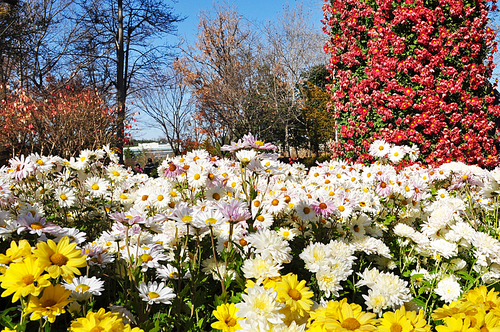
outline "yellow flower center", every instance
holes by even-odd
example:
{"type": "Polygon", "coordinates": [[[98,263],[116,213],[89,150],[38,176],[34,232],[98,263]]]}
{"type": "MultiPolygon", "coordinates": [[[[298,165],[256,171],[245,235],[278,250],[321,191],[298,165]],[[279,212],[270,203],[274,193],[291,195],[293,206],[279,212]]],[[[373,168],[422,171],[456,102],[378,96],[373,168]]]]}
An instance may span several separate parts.
{"type": "Polygon", "coordinates": [[[233,327],[237,324],[237,320],[236,319],[232,317],[229,317],[225,319],[225,324],[229,327],[233,327]]]}
{"type": "Polygon", "coordinates": [[[119,198],[124,200],[128,198],[127,196],[128,195],[122,194],[119,196],[121,197],[119,198]]]}
{"type": "Polygon", "coordinates": [[[169,277],[177,279],[179,275],[177,272],[171,272],[169,275],[169,277]]]}
{"type": "Polygon", "coordinates": [[[61,200],[65,201],[66,199],[67,201],[67,196],[65,194],[61,194],[60,196],[61,200]]]}
{"type": "Polygon", "coordinates": [[[41,166],[45,164],[44,163],[43,160],[39,159],[38,161],[37,159],[37,164],[41,166]]]}
{"type": "Polygon", "coordinates": [[[359,328],[361,325],[356,318],[349,317],[342,322],[341,327],[345,328],[345,329],[353,331],[359,328]]]}
{"type": "Polygon", "coordinates": [[[259,215],[256,219],[261,222],[262,222],[266,219],[261,215],[259,215]]]}
{"type": "Polygon", "coordinates": [[[265,144],[261,141],[259,140],[258,139],[257,141],[256,139],[255,144],[261,146],[265,144]]]}
{"type": "Polygon", "coordinates": [[[338,205],[338,209],[340,212],[344,212],[345,211],[345,207],[341,205],[339,207],[338,205]]]}
{"type": "Polygon", "coordinates": [[[121,175],[120,174],[118,171],[114,170],[112,173],[112,175],[117,177],[121,175]]]}
{"type": "Polygon", "coordinates": [[[159,294],[155,292],[148,292],[147,294],[149,298],[154,299],[159,297],[159,294]]]}
{"type": "Polygon", "coordinates": [[[289,231],[284,231],[283,234],[284,237],[288,237],[290,235],[289,231]]]}
{"type": "Polygon", "coordinates": [[[318,207],[323,210],[326,209],[327,209],[327,204],[322,202],[323,203],[320,203],[318,207]]]}
{"type": "Polygon", "coordinates": [[[69,259],[65,256],[63,254],[57,253],[55,253],[50,256],[50,260],[54,265],[61,266],[66,265],[69,259]]]}
{"type": "Polygon", "coordinates": [[[176,197],[177,195],[178,194],[174,191],[171,191],[170,194],[172,197],[176,197]]]}
{"type": "Polygon", "coordinates": [[[260,205],[260,201],[256,200],[253,202],[254,207],[259,207],[260,205]]]}
{"type": "Polygon", "coordinates": [[[206,221],[207,224],[214,224],[218,221],[214,218],[208,218],[206,221]]]}
{"type": "Polygon", "coordinates": [[[305,214],[309,214],[311,211],[312,210],[308,207],[304,207],[303,209],[303,213],[305,214]]]}
{"type": "Polygon", "coordinates": [[[288,295],[295,301],[301,300],[302,296],[301,292],[293,288],[288,291],[288,295]]]}
{"type": "Polygon", "coordinates": [[[44,301],[41,305],[41,307],[48,308],[52,307],[54,305],[58,303],[53,299],[48,299],[44,301]]]}
{"type": "Polygon", "coordinates": [[[34,276],[32,275],[24,275],[23,277],[22,275],[21,282],[24,283],[26,285],[28,285],[33,284],[34,280],[34,276]]]}
{"type": "Polygon", "coordinates": [[[274,200],[270,203],[274,206],[277,206],[279,204],[279,200],[275,199],[272,199],[274,200]]]}
{"type": "Polygon", "coordinates": [[[153,260],[152,256],[148,254],[142,254],[141,256],[141,260],[144,262],[148,262],[153,260]]]}
{"type": "Polygon", "coordinates": [[[173,172],[174,171],[177,169],[176,165],[172,164],[170,164],[169,169],[169,171],[173,172]]]}
{"type": "Polygon", "coordinates": [[[379,150],[381,151],[384,150],[384,146],[379,146],[379,150]]]}
{"type": "Polygon", "coordinates": [[[193,218],[190,216],[184,216],[183,218],[182,216],[182,221],[185,222],[192,221],[193,218]]]}
{"type": "Polygon", "coordinates": [[[141,201],[146,201],[147,200],[149,196],[147,195],[143,195],[141,199],[143,200],[141,201]]]}
{"type": "Polygon", "coordinates": [[[158,201],[162,201],[164,198],[164,196],[160,194],[161,195],[158,195],[157,199],[158,201]]]}
{"type": "Polygon", "coordinates": [[[84,162],[86,158],[87,157],[82,157],[80,158],[81,162],[84,162]]]}
{"type": "Polygon", "coordinates": [[[80,284],[74,289],[78,292],[82,293],[87,291],[91,288],[88,285],[84,284],[80,284]]]}
{"type": "Polygon", "coordinates": [[[390,332],[401,332],[403,328],[402,327],[399,323],[393,323],[390,328],[390,332]]]}
{"type": "Polygon", "coordinates": [[[194,177],[195,180],[199,180],[201,176],[199,175],[201,174],[195,174],[194,177]]]}
{"type": "Polygon", "coordinates": [[[99,186],[96,184],[94,184],[91,186],[92,190],[96,190],[95,191],[99,190],[99,186]]]}
{"type": "Polygon", "coordinates": [[[92,328],[89,332],[101,332],[105,330],[104,328],[99,326],[96,326],[92,328]]]}
{"type": "Polygon", "coordinates": [[[221,198],[220,194],[219,193],[215,193],[212,195],[213,199],[218,200],[221,198]]]}
{"type": "Polygon", "coordinates": [[[43,225],[39,222],[35,222],[31,224],[30,227],[35,230],[43,229],[43,225]]]}

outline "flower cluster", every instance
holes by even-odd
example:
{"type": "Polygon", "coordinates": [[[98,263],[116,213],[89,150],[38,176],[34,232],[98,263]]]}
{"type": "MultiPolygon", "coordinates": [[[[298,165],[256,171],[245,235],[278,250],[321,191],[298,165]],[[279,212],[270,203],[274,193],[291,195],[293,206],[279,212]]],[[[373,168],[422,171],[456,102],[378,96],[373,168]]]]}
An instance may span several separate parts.
{"type": "Polygon", "coordinates": [[[24,315],[12,310],[6,313],[10,320],[30,329],[37,320],[52,325],[55,331],[67,321],[75,331],[100,327],[104,330],[139,328],[145,330],[206,330],[211,327],[228,331],[296,331],[333,329],[337,326],[363,326],[364,330],[391,331],[391,324],[399,324],[406,331],[428,332],[424,317],[443,304],[452,306],[466,290],[500,281],[500,250],[498,214],[500,207],[500,168],[489,170],[457,162],[446,163],[438,167],[427,167],[416,164],[394,167],[401,155],[416,159],[419,150],[378,140],[366,147],[376,162],[368,165],[332,160],[307,169],[299,163],[285,164],[259,144],[232,150],[235,158],[217,158],[202,149],[164,160],[159,167],[160,178],[151,178],[114,163],[115,155],[106,149],[83,151],[77,160],[31,155],[10,160],[9,165],[0,169],[0,246],[0,286],[13,303],[20,302],[24,315]]]}
{"type": "Polygon", "coordinates": [[[489,53],[496,51],[495,32],[488,26],[488,7],[486,1],[469,2],[465,1],[399,1],[385,0],[379,1],[331,0],[324,4],[324,30],[331,38],[325,45],[325,50],[330,56],[329,66],[334,82],[329,86],[332,96],[330,107],[336,119],[339,141],[331,147],[337,155],[350,160],[373,161],[367,153],[368,146],[376,139],[399,145],[417,145],[421,151],[420,160],[432,165],[439,165],[450,160],[494,168],[498,163],[494,120],[500,115],[500,107],[491,105],[494,99],[492,88],[488,81],[495,66],[489,53]]]}

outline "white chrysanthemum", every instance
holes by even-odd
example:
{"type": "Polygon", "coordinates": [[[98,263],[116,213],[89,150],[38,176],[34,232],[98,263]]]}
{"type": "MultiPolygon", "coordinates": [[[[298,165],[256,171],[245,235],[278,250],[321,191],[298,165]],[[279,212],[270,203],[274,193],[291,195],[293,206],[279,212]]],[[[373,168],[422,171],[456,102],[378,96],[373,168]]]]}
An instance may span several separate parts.
{"type": "Polygon", "coordinates": [[[458,248],[456,243],[452,243],[447,241],[444,239],[438,239],[430,242],[430,246],[433,251],[437,254],[446,258],[450,258],[456,256],[458,253],[458,248]]]}
{"type": "Polygon", "coordinates": [[[435,288],[434,292],[442,298],[440,299],[447,303],[451,303],[451,302],[456,300],[460,297],[461,293],[461,285],[457,282],[455,277],[449,276],[451,277],[446,277],[439,281],[436,288],[435,288]]]}
{"type": "Polygon", "coordinates": [[[362,251],[369,254],[375,254],[383,256],[387,258],[392,258],[389,247],[385,244],[382,240],[368,236],[364,236],[366,237],[359,238],[352,242],[352,245],[355,247],[357,251],[362,251]]]}
{"type": "Polygon", "coordinates": [[[73,206],[76,200],[76,197],[74,192],[72,188],[69,188],[64,186],[60,186],[55,189],[55,197],[58,203],[61,207],[67,208],[73,206]]]}
{"type": "Polygon", "coordinates": [[[159,285],[156,281],[154,282],[148,282],[148,284],[141,282],[138,287],[139,292],[139,296],[141,297],[143,301],[148,302],[148,304],[157,304],[161,303],[166,304],[171,304],[170,300],[176,297],[175,292],[174,294],[172,288],[166,287],[162,281],[159,285]]]}
{"type": "Polygon", "coordinates": [[[93,295],[99,296],[104,289],[104,281],[101,280],[95,277],[79,276],[80,277],[75,277],[71,283],[63,283],[62,285],[67,289],[72,291],[72,297],[80,301],[85,301],[89,299],[93,295]]]}
{"type": "Polygon", "coordinates": [[[320,290],[325,292],[325,296],[328,297],[332,296],[338,297],[339,295],[338,291],[343,289],[340,283],[341,279],[336,271],[326,270],[321,270],[316,273],[316,279],[320,290]]]}
{"type": "Polygon", "coordinates": [[[365,304],[366,304],[368,310],[372,310],[375,313],[381,315],[383,310],[387,308],[389,305],[389,300],[386,295],[381,290],[377,288],[378,289],[369,289],[367,295],[362,295],[365,300],[365,304]]]}
{"type": "Polygon", "coordinates": [[[262,229],[253,234],[248,237],[248,243],[255,249],[255,253],[262,255],[263,258],[267,258],[269,257],[279,264],[286,263],[290,262],[292,260],[291,249],[286,241],[275,231],[266,229],[262,229]]]}
{"type": "Polygon", "coordinates": [[[365,268],[366,269],[362,272],[364,273],[357,273],[361,278],[356,284],[356,286],[366,286],[370,288],[374,287],[376,283],[376,282],[380,275],[380,271],[375,268],[374,268],[370,270],[365,268]]]}
{"type": "Polygon", "coordinates": [[[283,322],[285,315],[279,312],[286,305],[277,301],[277,293],[272,287],[266,290],[263,286],[255,286],[248,289],[248,294],[242,294],[243,301],[235,305],[239,310],[235,315],[239,317],[244,317],[247,319],[239,321],[239,323],[243,330],[250,331],[269,331],[272,325],[284,323],[283,322]]]}
{"type": "Polygon", "coordinates": [[[393,230],[395,234],[396,235],[401,237],[410,238],[415,232],[415,230],[411,227],[403,223],[399,223],[394,226],[393,230]]]}
{"type": "Polygon", "coordinates": [[[321,268],[330,264],[331,258],[330,253],[331,249],[328,246],[321,243],[314,243],[307,246],[302,252],[299,256],[305,263],[306,267],[309,271],[314,273],[319,272],[321,268]]]}
{"type": "Polygon", "coordinates": [[[279,271],[281,267],[269,257],[265,259],[259,255],[256,255],[256,257],[252,259],[246,259],[241,269],[244,274],[245,278],[249,279],[252,278],[256,279],[256,283],[259,284],[267,277],[276,277],[280,276],[279,271]]]}

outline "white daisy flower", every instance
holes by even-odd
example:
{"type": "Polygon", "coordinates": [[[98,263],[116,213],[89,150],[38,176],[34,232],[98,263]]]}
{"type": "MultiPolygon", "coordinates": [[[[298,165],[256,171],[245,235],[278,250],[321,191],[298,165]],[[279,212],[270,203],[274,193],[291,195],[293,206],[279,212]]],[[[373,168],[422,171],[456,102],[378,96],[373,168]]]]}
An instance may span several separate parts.
{"type": "Polygon", "coordinates": [[[166,304],[171,304],[170,300],[171,300],[177,296],[173,292],[172,288],[168,287],[167,288],[163,282],[159,284],[155,281],[156,282],[150,282],[146,283],[142,282],[138,285],[139,295],[143,301],[148,302],[148,304],[157,304],[161,303],[166,304]]]}
{"type": "Polygon", "coordinates": [[[75,277],[71,283],[63,283],[62,285],[67,289],[72,291],[72,297],[80,301],[85,301],[89,299],[93,295],[99,296],[104,289],[104,281],[101,280],[95,277],[79,276],[80,277],[75,277]]]}
{"type": "Polygon", "coordinates": [[[66,208],[73,206],[76,200],[76,197],[73,189],[64,186],[60,186],[55,189],[55,197],[60,206],[66,208]]]}
{"type": "Polygon", "coordinates": [[[109,187],[109,183],[107,180],[97,177],[89,177],[85,182],[85,186],[90,193],[93,197],[99,197],[104,196],[107,194],[107,190],[109,187]]]}

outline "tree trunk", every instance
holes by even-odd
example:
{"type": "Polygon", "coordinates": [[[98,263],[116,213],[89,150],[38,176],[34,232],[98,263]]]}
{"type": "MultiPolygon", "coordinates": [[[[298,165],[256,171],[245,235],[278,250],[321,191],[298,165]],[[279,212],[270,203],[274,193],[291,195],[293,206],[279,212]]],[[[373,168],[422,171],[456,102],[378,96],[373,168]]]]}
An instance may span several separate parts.
{"type": "Polygon", "coordinates": [[[123,0],[118,0],[118,29],[117,52],[117,79],[116,83],[117,93],[117,146],[119,155],[120,163],[123,164],[123,151],[125,136],[125,129],[124,125],[125,119],[125,113],[126,91],[124,76],[124,49],[123,26],[123,0]]]}

